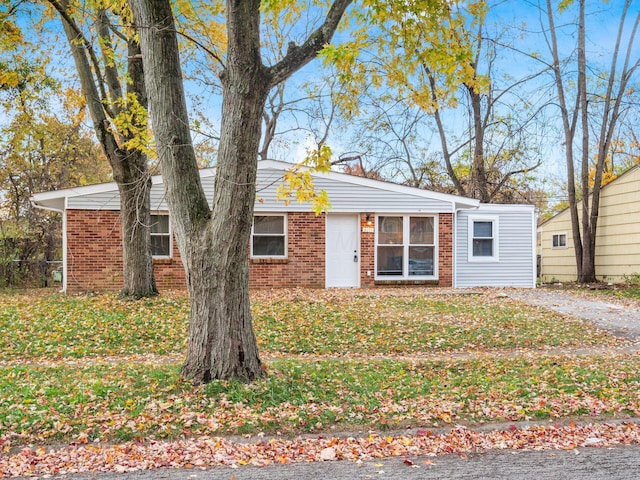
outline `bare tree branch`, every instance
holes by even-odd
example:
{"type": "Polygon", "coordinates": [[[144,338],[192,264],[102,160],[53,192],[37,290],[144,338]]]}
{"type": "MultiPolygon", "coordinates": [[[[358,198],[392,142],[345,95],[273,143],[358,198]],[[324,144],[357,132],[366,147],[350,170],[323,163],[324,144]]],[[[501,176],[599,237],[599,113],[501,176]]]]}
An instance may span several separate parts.
{"type": "Polygon", "coordinates": [[[280,61],[268,69],[271,87],[287,79],[292,74],[303,66],[311,61],[331,40],[346,9],[352,2],[352,0],[336,0],[331,6],[323,24],[311,34],[301,46],[291,44],[286,56],[280,61]]]}

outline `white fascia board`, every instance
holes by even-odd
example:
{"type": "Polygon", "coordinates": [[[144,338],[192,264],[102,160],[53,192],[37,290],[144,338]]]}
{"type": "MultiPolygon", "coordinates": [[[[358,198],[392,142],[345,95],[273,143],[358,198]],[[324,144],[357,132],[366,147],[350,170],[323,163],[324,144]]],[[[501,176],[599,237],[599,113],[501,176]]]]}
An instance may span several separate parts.
{"type": "Polygon", "coordinates": [[[66,205],[65,197],[59,197],[51,199],[41,200],[36,200],[33,195],[30,199],[31,204],[36,208],[52,211],[59,212],[64,212],[66,205]]]}
{"type": "MultiPolygon", "coordinates": [[[[61,212],[66,209],[67,203],[67,199],[95,194],[110,192],[118,193],[118,185],[114,182],[107,182],[99,184],[75,187],[33,194],[30,198],[31,203],[37,208],[61,212]]],[[[200,170],[200,174],[201,178],[212,177],[215,173],[215,169],[210,168],[200,170]]],[[[152,185],[159,185],[163,184],[163,179],[161,175],[155,175],[151,177],[152,185]]]]}
{"type": "MultiPolygon", "coordinates": [[[[420,189],[383,181],[366,178],[332,171],[327,173],[313,172],[313,176],[322,176],[331,180],[408,195],[451,203],[451,211],[457,209],[478,208],[480,201],[470,198],[420,189]]],[[[94,185],[75,187],[53,191],[39,193],[32,195],[31,200],[34,205],[40,208],[62,211],[68,198],[112,191],[117,192],[118,188],[115,182],[110,182],[94,185]]],[[[276,160],[264,160],[258,162],[258,169],[275,169],[285,171],[295,166],[295,164],[276,160]]],[[[215,176],[216,167],[210,167],[199,171],[201,179],[215,176]]],[[[154,185],[163,184],[162,175],[155,175],[151,178],[154,185]]],[[[303,165],[302,169],[309,169],[303,165]]]]}
{"type": "Polygon", "coordinates": [[[38,208],[63,212],[67,205],[67,199],[69,198],[87,195],[112,191],[118,192],[117,185],[113,182],[76,187],[33,194],[30,198],[31,203],[38,208]]]}

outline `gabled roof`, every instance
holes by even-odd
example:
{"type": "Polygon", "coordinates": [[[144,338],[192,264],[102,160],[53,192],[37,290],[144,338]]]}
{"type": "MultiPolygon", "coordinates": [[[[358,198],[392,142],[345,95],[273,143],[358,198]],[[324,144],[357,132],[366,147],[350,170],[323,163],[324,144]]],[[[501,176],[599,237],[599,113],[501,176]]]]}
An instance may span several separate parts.
{"type": "MultiPolygon", "coordinates": [[[[478,200],[465,197],[441,193],[331,171],[327,173],[312,173],[317,188],[326,189],[331,203],[336,207],[336,211],[347,211],[353,203],[353,211],[403,211],[402,205],[405,201],[409,208],[411,204],[426,203],[432,209],[447,211],[463,208],[477,208],[480,204],[478,200]],[[379,205],[375,209],[371,202],[371,198],[379,198],[379,205]]],[[[118,190],[115,182],[94,185],[70,188],[36,194],[31,197],[32,203],[38,207],[58,211],[68,208],[101,209],[119,209],[118,190]]],[[[292,168],[294,164],[273,160],[265,160],[258,163],[258,182],[260,203],[256,203],[256,210],[275,209],[283,211],[292,210],[308,210],[310,206],[289,204],[275,202],[275,188],[282,173],[292,168]],[[261,181],[264,185],[260,189],[261,181]]],[[[152,209],[165,209],[163,181],[161,175],[152,176],[152,209]]],[[[206,192],[212,191],[215,168],[200,169],[200,174],[206,192]]]]}

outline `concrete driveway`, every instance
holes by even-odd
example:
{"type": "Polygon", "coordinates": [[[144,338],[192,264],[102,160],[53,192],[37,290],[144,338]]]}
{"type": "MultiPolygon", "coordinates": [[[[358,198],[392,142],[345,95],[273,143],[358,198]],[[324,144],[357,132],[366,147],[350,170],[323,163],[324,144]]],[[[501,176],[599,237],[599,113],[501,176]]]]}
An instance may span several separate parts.
{"type": "Polygon", "coordinates": [[[506,290],[505,295],[528,304],[543,307],[564,314],[590,321],[602,329],[635,342],[640,342],[640,305],[634,301],[624,304],[613,299],[609,301],[604,299],[600,300],[577,295],[565,290],[553,290],[546,288],[538,288],[530,290],[518,289],[506,290]]]}

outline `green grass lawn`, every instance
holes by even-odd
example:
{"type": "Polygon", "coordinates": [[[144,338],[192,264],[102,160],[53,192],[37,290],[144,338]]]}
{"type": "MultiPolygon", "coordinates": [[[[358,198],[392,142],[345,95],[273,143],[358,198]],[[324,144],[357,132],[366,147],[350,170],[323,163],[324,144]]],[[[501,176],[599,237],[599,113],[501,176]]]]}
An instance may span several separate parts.
{"type": "Polygon", "coordinates": [[[636,285],[631,286],[624,286],[612,288],[611,289],[595,290],[592,291],[594,295],[605,297],[612,297],[622,299],[630,300],[640,302],[640,286],[636,285]]]}
{"type": "Polygon", "coordinates": [[[640,415],[640,358],[637,354],[575,357],[546,356],[532,353],[533,349],[582,347],[594,345],[619,346],[621,341],[590,328],[587,324],[491,295],[438,295],[430,291],[381,293],[374,291],[301,291],[256,292],[252,297],[255,326],[262,353],[276,359],[266,362],[269,377],[249,385],[233,382],[215,382],[198,388],[178,380],[179,365],[162,355],[184,353],[188,302],[178,295],[127,303],[112,296],[71,297],[48,294],[0,294],[0,426],[0,446],[30,443],[113,441],[206,434],[285,433],[370,428],[381,429],[405,426],[521,419],[552,419],[580,415],[640,415]],[[431,353],[490,353],[477,358],[430,360],[419,355],[431,353]],[[117,358],[91,359],[106,355],[117,358]]]}
{"type": "MultiPolygon", "coordinates": [[[[581,322],[567,320],[557,315],[507,299],[480,295],[384,295],[325,292],[278,291],[274,293],[256,292],[252,303],[255,329],[262,352],[273,355],[299,354],[376,355],[479,350],[615,344],[616,340],[581,322]]],[[[0,294],[0,359],[43,359],[110,355],[179,354],[186,348],[188,300],[179,296],[169,296],[135,302],[120,300],[113,295],[83,297],[58,295],[0,294]]]]}
{"type": "Polygon", "coordinates": [[[585,285],[573,282],[564,283],[560,286],[551,284],[543,287],[552,290],[558,289],[574,295],[578,297],[604,301],[618,300],[626,304],[635,305],[640,309],[640,285],[635,277],[633,283],[623,284],[597,284],[593,285],[589,284],[585,285]]]}

